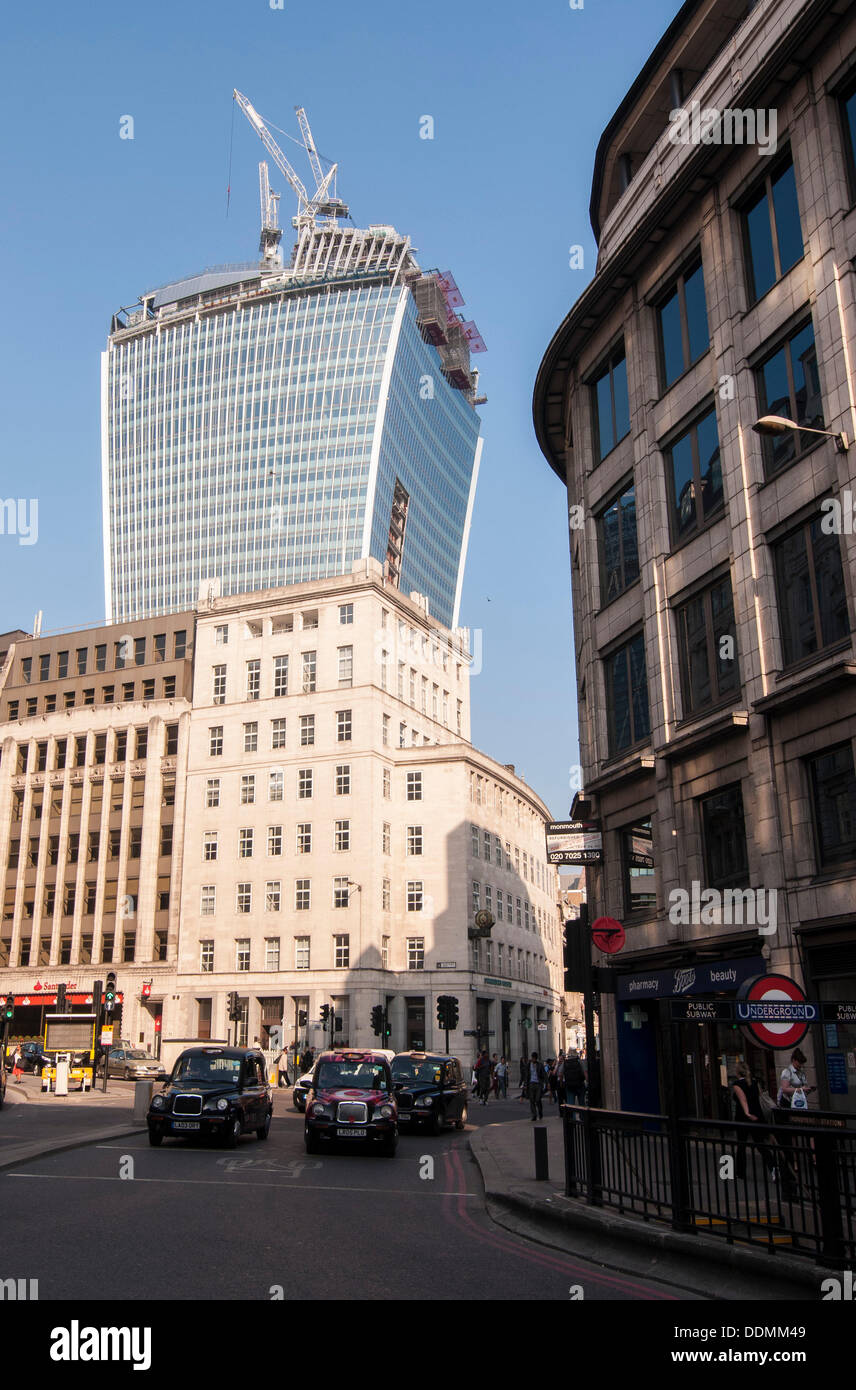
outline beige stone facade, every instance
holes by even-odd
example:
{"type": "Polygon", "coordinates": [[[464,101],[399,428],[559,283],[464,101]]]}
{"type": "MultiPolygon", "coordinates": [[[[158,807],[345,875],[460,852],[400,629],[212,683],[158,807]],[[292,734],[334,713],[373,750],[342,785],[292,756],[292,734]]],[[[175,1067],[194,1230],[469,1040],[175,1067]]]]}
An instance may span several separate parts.
{"type": "MultiPolygon", "coordinates": [[[[591,203],[599,251],[597,273],[558,331],[539,370],[534,415],[542,449],[568,489],[581,750],[587,805],[604,827],[604,864],[586,874],[592,918],[603,912],[624,921],[628,941],[620,958],[597,958],[612,970],[600,1000],[607,1105],[646,1110],[663,1103],[670,1069],[668,1000],[689,988],[716,991],[727,973],[780,972],[796,979],[812,999],[856,999],[856,787],[852,768],[856,728],[856,537],[845,516],[856,487],[856,447],[805,434],[763,439],[750,428],[762,414],[778,414],[856,438],[856,181],[853,158],[856,17],[831,4],[765,0],[749,9],[711,0],[682,10],[683,25],[659,44],[599,143],[591,203]],[[743,108],[776,117],[776,147],[764,155],[755,144],[678,143],[669,135],[671,110],[743,108]],[[677,893],[718,890],[720,906],[676,920],[677,893]],[[691,349],[699,315],[697,266],[703,275],[708,339],[691,349]],[[846,523],[834,532],[823,524],[831,498],[841,503],[846,523]],[[750,889],[739,918],[724,894],[750,889]],[[619,418],[625,370],[627,425],[619,418]],[[714,418],[719,454],[708,447],[714,418]]],[[[723,1114],[734,1061],[748,1044],[728,1026],[690,1024],[678,1030],[682,1102],[701,1113],[723,1114]]],[[[803,1042],[822,1106],[852,1110],[856,1104],[856,1031],[812,1028],[803,1042]]],[[[786,1055],[749,1048],[753,1061],[772,1083],[786,1055]]]]}

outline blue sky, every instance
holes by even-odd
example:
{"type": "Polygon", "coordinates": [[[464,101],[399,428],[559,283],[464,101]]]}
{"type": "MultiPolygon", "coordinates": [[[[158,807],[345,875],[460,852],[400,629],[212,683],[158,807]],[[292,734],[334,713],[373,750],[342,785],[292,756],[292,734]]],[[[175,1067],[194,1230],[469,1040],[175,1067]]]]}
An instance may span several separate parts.
{"type": "MultiPolygon", "coordinates": [[[[562,488],[537,449],[531,422],[531,395],[538,364],[556,327],[592,275],[596,253],[587,214],[592,166],[598,136],[679,5],[673,0],[585,0],[581,11],[560,0],[480,5],[284,1],[281,11],[266,0],[151,0],[137,6],[94,0],[83,5],[49,2],[5,11],[4,267],[2,497],[39,498],[39,541],[30,547],[0,535],[0,630],[29,625],[40,608],[48,630],[103,620],[100,461],[99,361],[112,313],[149,288],[212,264],[255,259],[258,237],[257,167],[263,148],[237,109],[232,133],[232,89],[244,91],[264,117],[296,135],[295,104],[306,106],[319,151],[340,164],[339,188],[357,225],[389,221],[412,238],[421,265],[452,270],[490,351],[480,358],[484,452],[462,603],[462,622],[483,632],[483,671],[473,679],[473,743],[502,762],[513,762],[559,818],[569,813],[569,766],[577,761],[567,524],[562,488]],[[585,271],[568,269],[568,247],[585,247],[585,271]],[[434,140],[418,138],[423,115],[434,118],[434,140]],[[134,140],[119,139],[120,119],[134,119],[134,140]],[[232,146],[230,210],[225,216],[230,142],[232,146]]],[[[293,210],[280,177],[282,222],[293,210]]]]}

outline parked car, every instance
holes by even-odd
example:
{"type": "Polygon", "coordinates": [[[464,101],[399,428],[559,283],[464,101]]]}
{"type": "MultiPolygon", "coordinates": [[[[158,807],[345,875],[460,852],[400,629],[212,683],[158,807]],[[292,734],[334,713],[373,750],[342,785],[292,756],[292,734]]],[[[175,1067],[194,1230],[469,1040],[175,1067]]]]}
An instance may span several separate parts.
{"type": "MultiPolygon", "coordinates": [[[[108,1064],[108,1077],[117,1077],[127,1080],[149,1079],[164,1080],[168,1074],[160,1061],[144,1050],[120,1047],[110,1050],[108,1064]]],[[[102,1057],[100,1069],[102,1076],[104,1071],[104,1061],[102,1057]]]]}
{"type": "Polygon", "coordinates": [[[302,1113],[305,1112],[306,1104],[306,1097],[312,1082],[313,1072],[309,1071],[297,1079],[293,1088],[293,1103],[295,1108],[302,1113]]]}
{"type": "Polygon", "coordinates": [[[381,1052],[352,1049],[339,1049],[322,1053],[316,1061],[306,1099],[305,1146],[307,1153],[316,1153],[321,1149],[356,1142],[376,1146],[386,1157],[395,1155],[398,1139],[397,1110],[389,1061],[381,1052]]]}
{"type": "Polygon", "coordinates": [[[221,1139],[227,1147],[234,1148],[243,1133],[254,1132],[259,1140],[266,1140],[269,1134],[273,1105],[264,1056],[258,1049],[196,1046],[184,1050],[178,1057],[165,1087],[153,1095],[147,1118],[150,1145],[158,1146],[165,1137],[208,1137],[221,1139]]]}
{"type": "Polygon", "coordinates": [[[29,1041],[21,1044],[23,1071],[40,1072],[44,1066],[52,1060],[44,1053],[41,1042],[35,1041],[29,1041]]]}
{"type": "Polygon", "coordinates": [[[412,1051],[397,1055],[391,1065],[398,1108],[399,1126],[405,1130],[430,1128],[435,1135],[441,1132],[453,1122],[458,1130],[463,1130],[467,1119],[467,1100],[468,1088],[458,1059],[450,1055],[412,1051]]]}

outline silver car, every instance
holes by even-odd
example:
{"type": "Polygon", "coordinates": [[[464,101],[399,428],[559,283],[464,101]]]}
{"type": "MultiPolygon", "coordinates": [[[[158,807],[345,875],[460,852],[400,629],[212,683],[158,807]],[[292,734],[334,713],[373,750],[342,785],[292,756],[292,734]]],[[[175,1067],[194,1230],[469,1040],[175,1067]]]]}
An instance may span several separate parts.
{"type": "Polygon", "coordinates": [[[109,1051],[108,1076],[127,1080],[162,1079],[166,1077],[165,1069],[160,1061],[141,1049],[125,1049],[120,1047],[109,1051]]]}

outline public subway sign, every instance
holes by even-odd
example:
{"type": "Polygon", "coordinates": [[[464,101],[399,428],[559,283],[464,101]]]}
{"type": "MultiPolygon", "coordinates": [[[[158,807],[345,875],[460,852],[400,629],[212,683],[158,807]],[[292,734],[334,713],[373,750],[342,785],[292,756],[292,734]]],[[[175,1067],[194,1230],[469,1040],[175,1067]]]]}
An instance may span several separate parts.
{"type": "Polygon", "coordinates": [[[601,825],[599,821],[568,821],[548,823],[545,828],[547,858],[549,863],[557,865],[582,866],[602,863],[603,857],[601,825]]]}
{"type": "Polygon", "coordinates": [[[743,982],[735,1004],[737,1021],[748,1039],[772,1050],[789,1050],[794,1048],[804,1036],[810,1024],[820,1020],[820,1009],[818,1004],[808,1000],[799,984],[790,977],[778,974],[763,974],[743,982]]]}

